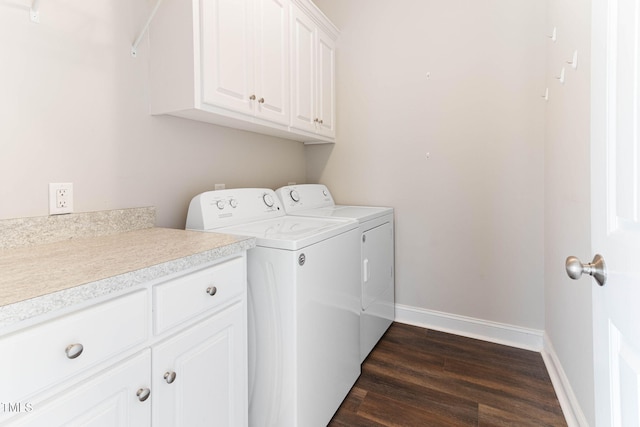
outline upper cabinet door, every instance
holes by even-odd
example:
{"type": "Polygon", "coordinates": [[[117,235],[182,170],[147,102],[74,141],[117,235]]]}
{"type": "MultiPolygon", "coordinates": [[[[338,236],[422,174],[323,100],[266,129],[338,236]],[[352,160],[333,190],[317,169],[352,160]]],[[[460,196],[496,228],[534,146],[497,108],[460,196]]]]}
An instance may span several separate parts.
{"type": "Polygon", "coordinates": [[[319,25],[300,9],[294,5],[292,12],[291,56],[292,60],[292,103],[291,126],[295,128],[331,138],[335,138],[335,40],[326,33],[319,25]]]}
{"type": "Polygon", "coordinates": [[[326,136],[335,137],[335,42],[323,32],[318,29],[318,46],[317,61],[318,59],[317,98],[318,118],[317,127],[318,133],[322,134],[326,136]]]}
{"type": "Polygon", "coordinates": [[[278,123],[288,124],[289,120],[289,27],[289,2],[284,0],[255,0],[255,67],[255,112],[256,116],[278,123]]]}
{"type": "Polygon", "coordinates": [[[202,64],[202,103],[219,106],[246,113],[251,114],[254,107],[252,97],[254,97],[253,30],[253,0],[200,0],[201,26],[200,51],[202,64]]]}
{"type": "Polygon", "coordinates": [[[296,7],[292,7],[292,43],[291,47],[292,69],[291,73],[292,95],[292,103],[291,126],[303,130],[312,132],[316,131],[316,72],[315,47],[315,25],[310,18],[296,7]]]}

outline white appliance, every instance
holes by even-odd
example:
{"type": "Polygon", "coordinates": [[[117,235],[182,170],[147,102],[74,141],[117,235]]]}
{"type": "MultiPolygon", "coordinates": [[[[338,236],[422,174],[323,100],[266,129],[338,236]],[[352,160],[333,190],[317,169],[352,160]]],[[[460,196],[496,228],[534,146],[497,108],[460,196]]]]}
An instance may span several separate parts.
{"type": "Polygon", "coordinates": [[[393,321],[395,316],[394,301],[394,231],[393,208],[385,207],[352,206],[336,205],[327,187],[319,184],[306,184],[281,187],[276,192],[282,203],[287,215],[296,215],[309,217],[354,219],[358,220],[361,244],[358,252],[360,275],[361,296],[360,351],[361,363],[365,359],[393,321]]]}
{"type": "Polygon", "coordinates": [[[358,223],[354,220],[287,216],[274,190],[246,188],[205,192],[193,198],[189,206],[186,229],[210,231],[256,237],[256,247],[248,251],[249,373],[249,425],[257,427],[291,427],[326,426],[360,374],[359,333],[360,298],[358,259],[359,243],[358,223]]]}

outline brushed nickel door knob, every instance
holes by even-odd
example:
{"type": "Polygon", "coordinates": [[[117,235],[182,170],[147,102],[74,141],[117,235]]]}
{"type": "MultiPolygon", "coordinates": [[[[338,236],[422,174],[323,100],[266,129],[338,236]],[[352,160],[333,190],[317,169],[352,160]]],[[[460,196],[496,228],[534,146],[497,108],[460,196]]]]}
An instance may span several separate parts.
{"type": "Polygon", "coordinates": [[[566,259],[565,266],[567,274],[570,278],[575,280],[579,279],[582,275],[584,273],[594,277],[597,282],[600,286],[604,286],[606,284],[607,276],[607,271],[604,259],[600,254],[596,254],[592,262],[584,264],[575,256],[570,256],[566,259]]]}
{"type": "Polygon", "coordinates": [[[169,371],[164,374],[164,377],[163,377],[168,384],[172,384],[175,381],[176,377],[176,373],[173,371],[169,371]]]}
{"type": "Polygon", "coordinates": [[[78,343],[74,344],[72,344],[66,347],[65,352],[66,356],[70,359],[74,359],[80,356],[82,353],[84,349],[82,344],[78,343]]]}
{"type": "Polygon", "coordinates": [[[145,401],[149,398],[150,394],[150,389],[146,388],[140,388],[136,393],[136,395],[141,403],[145,401]]]}

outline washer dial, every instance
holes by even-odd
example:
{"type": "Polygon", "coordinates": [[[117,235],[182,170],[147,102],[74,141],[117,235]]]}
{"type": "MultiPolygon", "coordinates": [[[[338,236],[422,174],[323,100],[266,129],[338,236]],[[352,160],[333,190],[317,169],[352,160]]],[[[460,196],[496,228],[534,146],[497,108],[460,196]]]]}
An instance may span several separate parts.
{"type": "Polygon", "coordinates": [[[300,198],[298,193],[295,189],[290,191],[290,195],[291,199],[295,202],[299,202],[300,200],[300,198]]]}
{"type": "Polygon", "coordinates": [[[266,193],[263,196],[263,201],[267,207],[271,207],[270,208],[274,206],[274,202],[273,198],[270,194],[266,193]]]}

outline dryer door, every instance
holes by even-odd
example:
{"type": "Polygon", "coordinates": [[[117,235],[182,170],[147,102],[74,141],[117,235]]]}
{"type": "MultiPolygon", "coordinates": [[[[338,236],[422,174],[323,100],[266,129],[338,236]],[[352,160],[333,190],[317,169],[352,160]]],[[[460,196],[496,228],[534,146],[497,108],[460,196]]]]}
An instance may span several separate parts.
{"type": "Polygon", "coordinates": [[[387,222],[379,226],[364,232],[362,239],[362,309],[365,310],[390,287],[393,287],[393,232],[391,223],[387,222]]]}

